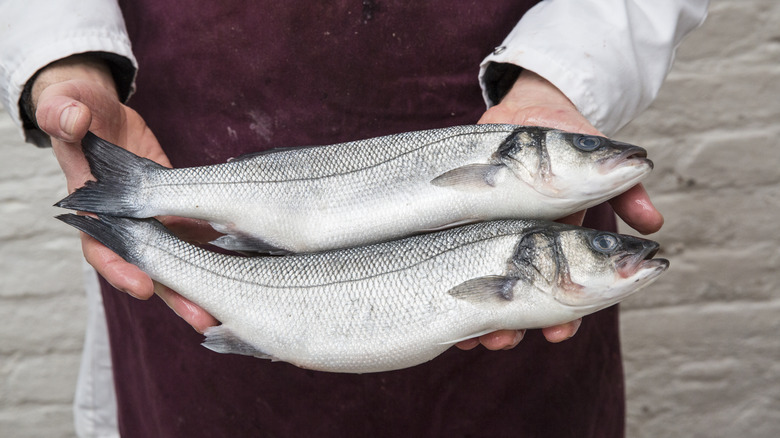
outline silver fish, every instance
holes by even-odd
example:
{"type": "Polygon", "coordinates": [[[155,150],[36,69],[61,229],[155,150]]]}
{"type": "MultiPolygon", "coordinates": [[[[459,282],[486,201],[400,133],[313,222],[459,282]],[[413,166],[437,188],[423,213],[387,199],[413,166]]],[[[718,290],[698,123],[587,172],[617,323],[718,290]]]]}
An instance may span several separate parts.
{"type": "Polygon", "coordinates": [[[659,245],[649,240],[544,221],[492,221],[373,245],[318,253],[283,256],[240,257],[211,252],[177,239],[155,220],[103,216],[99,219],[68,214],[57,218],[89,234],[150,275],[214,315],[223,324],[206,330],[205,346],[220,353],[236,353],[289,362],[304,368],[334,372],[369,373],[410,367],[431,360],[457,342],[500,329],[538,328],[563,323],[612,305],[654,280],[668,267],[668,260],[652,258],[659,245]]]}
{"type": "Polygon", "coordinates": [[[171,215],[207,220],[225,236],[213,243],[228,249],[277,253],[310,252],[369,244],[480,221],[499,219],[556,219],[594,205],[627,190],[649,174],[653,166],[644,149],[596,136],[569,133],[547,128],[506,125],[472,125],[413,132],[320,147],[294,148],[244,156],[224,164],[190,168],[167,169],[89,134],[83,141],[83,148],[97,182],[91,181],[56,205],[70,209],[138,218],[171,215]]]}

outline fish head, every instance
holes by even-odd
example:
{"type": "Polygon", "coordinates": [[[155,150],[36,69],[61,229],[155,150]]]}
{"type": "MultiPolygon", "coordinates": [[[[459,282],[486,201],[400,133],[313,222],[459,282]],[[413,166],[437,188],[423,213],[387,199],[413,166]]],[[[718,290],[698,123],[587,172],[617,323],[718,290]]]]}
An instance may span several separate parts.
{"type": "Polygon", "coordinates": [[[495,155],[496,159],[512,170],[513,174],[542,195],[554,199],[577,202],[595,200],[604,200],[621,193],[636,184],[649,174],[654,164],[648,159],[646,150],[640,147],[616,141],[600,136],[566,132],[554,129],[538,127],[519,127],[501,145],[495,155]]]}
{"type": "Polygon", "coordinates": [[[654,258],[660,245],[653,241],[626,235],[559,224],[525,235],[515,251],[513,269],[517,275],[534,285],[536,289],[549,293],[555,300],[564,305],[595,310],[607,307],[618,302],[651,283],[669,267],[667,259],[654,258]]]}

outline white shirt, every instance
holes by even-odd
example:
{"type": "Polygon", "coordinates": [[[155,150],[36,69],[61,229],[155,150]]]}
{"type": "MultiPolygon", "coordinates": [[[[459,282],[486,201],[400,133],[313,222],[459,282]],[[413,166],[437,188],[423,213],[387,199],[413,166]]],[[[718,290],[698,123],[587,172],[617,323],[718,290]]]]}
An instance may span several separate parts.
{"type": "MultiPolygon", "coordinates": [[[[684,37],[702,23],[710,0],[546,0],[531,9],[498,48],[481,63],[479,77],[487,106],[495,105],[488,96],[492,94],[484,75],[492,63],[513,64],[537,73],[558,87],[596,128],[610,136],[648,107],[657,94],[672,64],[676,48],[684,37]]],[[[0,3],[0,100],[23,134],[18,103],[25,84],[39,69],[56,60],[78,53],[101,51],[124,56],[137,68],[120,10],[114,0],[80,0],[76,2],[49,0],[5,0],[0,3]]],[[[90,313],[84,357],[74,407],[76,427],[80,436],[117,436],[113,388],[104,316],[93,276],[87,281],[90,313]]]]}

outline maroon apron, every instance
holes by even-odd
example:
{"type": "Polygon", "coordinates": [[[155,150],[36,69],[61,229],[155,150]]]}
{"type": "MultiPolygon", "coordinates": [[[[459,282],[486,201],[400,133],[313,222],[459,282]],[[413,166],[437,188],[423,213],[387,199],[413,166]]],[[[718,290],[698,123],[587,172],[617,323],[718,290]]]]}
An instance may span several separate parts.
{"type": "MultiPolygon", "coordinates": [[[[475,123],[485,110],[477,80],[478,64],[503,39],[534,1],[400,1],[253,1],[231,0],[216,2],[137,0],[120,1],[139,63],[138,91],[129,104],[147,120],[175,167],[217,163],[241,154],[275,147],[326,144],[412,130],[475,123]]],[[[289,364],[211,352],[198,344],[204,339],[159,300],[139,301],[102,284],[111,342],[121,433],[125,437],[364,436],[481,436],[610,437],[623,435],[624,410],[622,369],[615,307],[586,318],[577,336],[559,345],[546,342],[538,330],[530,331],[518,347],[510,351],[490,352],[481,347],[466,352],[453,348],[431,362],[405,370],[363,375],[337,374],[303,370],[289,364]]],[[[589,226],[614,230],[614,217],[607,206],[589,211],[589,226]]]]}

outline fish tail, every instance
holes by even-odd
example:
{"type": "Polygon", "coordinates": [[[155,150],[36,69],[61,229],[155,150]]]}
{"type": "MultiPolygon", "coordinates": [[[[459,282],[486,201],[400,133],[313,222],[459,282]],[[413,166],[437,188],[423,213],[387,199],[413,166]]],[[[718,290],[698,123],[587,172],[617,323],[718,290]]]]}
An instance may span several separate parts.
{"type": "Polygon", "coordinates": [[[96,181],[87,181],[84,186],[57,203],[54,206],[75,210],[98,213],[104,213],[119,216],[142,217],[141,205],[138,201],[138,191],[147,175],[152,171],[165,168],[152,161],[134,154],[89,132],[82,141],[82,148],[96,181]]]}
{"type": "Polygon", "coordinates": [[[101,215],[98,219],[86,216],[71,214],[61,214],[55,218],[85,233],[94,238],[130,263],[138,264],[138,254],[135,250],[138,240],[138,231],[140,227],[149,226],[164,227],[153,219],[135,219],[101,215]]]}

